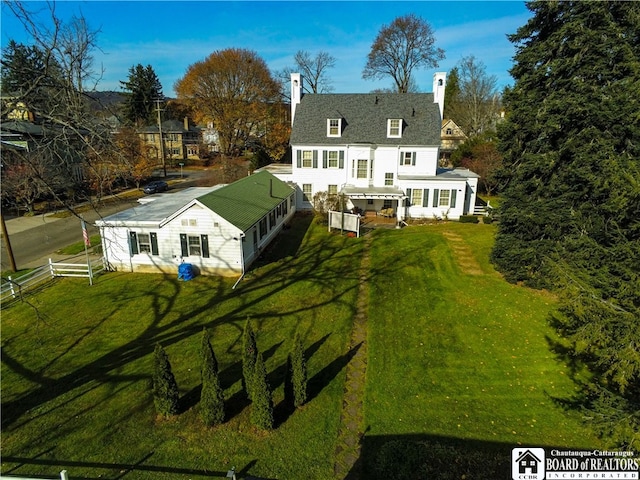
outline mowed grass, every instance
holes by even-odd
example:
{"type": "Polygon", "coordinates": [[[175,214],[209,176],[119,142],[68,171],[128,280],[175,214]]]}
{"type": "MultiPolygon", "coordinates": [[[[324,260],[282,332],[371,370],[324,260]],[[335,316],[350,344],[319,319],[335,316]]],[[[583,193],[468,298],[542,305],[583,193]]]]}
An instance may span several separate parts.
{"type": "MultiPolygon", "coordinates": [[[[114,273],[100,276],[91,288],[84,280],[65,279],[2,312],[2,473],[55,475],[65,467],[72,478],[199,478],[224,475],[232,465],[241,473],[268,478],[333,479],[333,461],[343,396],[345,367],[355,309],[363,240],[327,234],[325,228],[301,219],[278,239],[276,245],[233,291],[234,279],[199,277],[186,283],[169,276],[114,273]],[[269,433],[256,431],[249,422],[250,407],[241,390],[241,338],[246,318],[254,319],[259,349],[264,352],[276,406],[277,428],[269,433]],[[198,419],[200,344],[202,327],[211,328],[213,346],[219,361],[229,420],[219,428],[205,429],[198,419]],[[181,391],[184,412],[170,420],[157,420],[150,391],[153,346],[159,342],[166,348],[181,391]],[[308,353],[310,403],[293,414],[282,407],[285,362],[295,331],[301,332],[308,353]]],[[[488,261],[495,231],[494,225],[447,223],[373,232],[369,275],[368,362],[366,375],[364,457],[365,478],[374,478],[380,445],[394,438],[422,442],[443,459],[434,478],[462,478],[452,466],[463,456],[491,450],[498,452],[501,476],[476,470],[477,478],[507,478],[511,449],[519,445],[597,448],[598,442],[574,413],[564,411],[554,399],[570,397],[574,389],[566,368],[551,351],[546,339],[555,337],[546,320],[556,303],[554,296],[506,283],[488,261]]]]}
{"type": "Polygon", "coordinates": [[[371,256],[373,269],[384,269],[394,264],[394,275],[372,277],[370,285],[369,340],[365,419],[372,447],[368,461],[369,468],[374,469],[376,450],[388,439],[409,439],[425,443],[453,446],[461,452],[477,448],[498,451],[508,463],[511,449],[520,445],[594,448],[601,444],[582,424],[579,415],[564,410],[556,400],[572,397],[575,385],[569,378],[568,366],[558,361],[547,341],[556,338],[547,323],[549,313],[557,303],[550,293],[507,284],[488,262],[496,226],[448,223],[395,231],[377,231],[371,256]]]}
{"type": "MultiPolygon", "coordinates": [[[[61,469],[67,469],[71,478],[118,478],[131,468],[133,478],[197,478],[223,474],[234,465],[238,471],[268,478],[330,478],[343,389],[345,360],[354,309],[361,244],[360,240],[327,236],[325,228],[311,226],[296,256],[286,256],[253,271],[232,291],[234,279],[199,277],[184,283],[171,276],[113,273],[100,276],[91,288],[81,279],[65,279],[2,312],[2,473],[56,476],[61,469]],[[253,319],[259,349],[264,353],[276,407],[277,429],[271,432],[258,432],[250,423],[250,407],[241,389],[241,336],[247,317],[253,319]],[[220,368],[229,420],[218,428],[203,428],[198,416],[201,333],[208,326],[220,368]],[[152,353],[155,343],[165,346],[180,388],[184,412],[171,420],[157,420],[151,395],[152,353]],[[282,407],[286,359],[295,331],[301,332],[308,358],[310,402],[293,414],[282,407]]],[[[283,245],[295,252],[309,221],[302,219],[280,239],[283,245]]]]}

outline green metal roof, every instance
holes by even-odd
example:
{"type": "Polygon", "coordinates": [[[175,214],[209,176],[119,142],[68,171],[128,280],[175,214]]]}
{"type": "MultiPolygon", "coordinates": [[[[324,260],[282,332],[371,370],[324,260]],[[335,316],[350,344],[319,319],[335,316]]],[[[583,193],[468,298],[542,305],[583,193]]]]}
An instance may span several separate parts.
{"type": "Polygon", "coordinates": [[[246,177],[226,186],[197,198],[198,201],[243,231],[247,230],[266,215],[285,199],[293,193],[293,188],[266,171],[262,171],[246,177]]]}

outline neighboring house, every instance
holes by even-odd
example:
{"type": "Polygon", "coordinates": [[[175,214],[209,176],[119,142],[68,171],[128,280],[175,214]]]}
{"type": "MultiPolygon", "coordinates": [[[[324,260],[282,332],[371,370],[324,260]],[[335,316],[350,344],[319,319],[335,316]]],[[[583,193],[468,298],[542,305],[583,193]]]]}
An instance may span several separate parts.
{"type": "Polygon", "coordinates": [[[104,257],[109,268],[123,271],[176,273],[181,262],[192,264],[201,274],[232,276],[241,275],[275,237],[295,212],[294,189],[267,172],[260,172],[228,185],[211,187],[193,187],[180,192],[162,194],[146,197],[142,205],[105,218],[96,222],[100,230],[104,257]]]}
{"type": "Polygon", "coordinates": [[[313,196],[319,192],[343,195],[346,208],[375,214],[382,212],[395,216],[398,221],[410,218],[444,218],[457,219],[462,215],[473,212],[479,175],[465,169],[447,170],[438,167],[446,73],[435,73],[433,82],[434,94],[388,94],[382,93],[360,94],[302,94],[302,76],[292,73],[292,130],[290,142],[292,151],[292,166],[270,165],[263,169],[297,185],[296,205],[298,209],[311,209],[313,196]]]}
{"type": "Polygon", "coordinates": [[[7,167],[29,160],[32,169],[39,170],[39,174],[53,185],[60,186],[61,190],[82,184],[86,176],[82,160],[77,153],[78,145],[83,145],[80,136],[74,137],[64,132],[62,127],[38,124],[28,121],[16,120],[0,122],[0,139],[3,149],[7,147],[7,151],[2,151],[2,164],[7,167]],[[20,152],[19,156],[12,155],[8,152],[20,152]],[[70,142],[74,142],[76,148],[70,148],[70,142]],[[56,181],[53,177],[59,177],[56,181]]]}
{"type": "Polygon", "coordinates": [[[201,129],[190,125],[188,118],[185,117],[183,122],[175,120],[168,120],[161,123],[161,135],[158,125],[149,126],[139,130],[139,135],[150,148],[151,155],[156,157],[160,164],[162,161],[162,154],[163,150],[166,159],[170,165],[187,160],[199,160],[207,152],[200,152],[202,140],[201,129]],[[160,140],[161,136],[163,141],[162,146],[160,140]]]}
{"type": "Polygon", "coordinates": [[[440,159],[440,166],[446,166],[451,164],[450,160],[452,152],[465,142],[468,138],[461,128],[451,119],[445,119],[442,121],[441,134],[440,159]]]}

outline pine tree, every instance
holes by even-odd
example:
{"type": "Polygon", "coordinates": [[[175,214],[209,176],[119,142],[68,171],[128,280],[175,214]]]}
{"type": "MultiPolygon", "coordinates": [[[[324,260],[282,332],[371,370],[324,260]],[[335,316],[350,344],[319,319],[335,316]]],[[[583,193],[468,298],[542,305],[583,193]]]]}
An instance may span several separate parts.
{"type": "Polygon", "coordinates": [[[292,350],[289,357],[289,362],[291,370],[291,379],[293,394],[293,402],[295,407],[299,407],[306,403],[307,397],[307,373],[306,362],[304,356],[304,350],[299,335],[296,333],[292,350]]]}
{"type": "Polygon", "coordinates": [[[163,98],[162,87],[160,81],[151,65],[144,67],[140,64],[129,69],[128,81],[120,81],[122,87],[125,91],[126,97],[123,107],[123,116],[131,124],[140,126],[155,123],[155,100],[163,98]]]}
{"type": "Polygon", "coordinates": [[[523,281],[531,286],[558,289],[564,299],[554,324],[569,342],[571,361],[581,360],[593,372],[592,381],[585,384],[581,404],[593,419],[601,419],[601,433],[616,445],[639,444],[636,432],[640,430],[640,303],[640,153],[640,129],[637,122],[640,105],[640,3],[607,1],[529,2],[533,17],[509,39],[516,44],[515,64],[511,71],[516,83],[505,94],[507,117],[499,132],[503,163],[499,176],[503,186],[499,229],[492,255],[492,260],[510,282],[523,281]]]}
{"type": "Polygon", "coordinates": [[[179,410],[179,393],[178,388],[167,354],[160,344],[156,344],[154,352],[154,364],[153,389],[154,403],[158,414],[166,417],[177,414],[179,410]]]}
{"type": "Polygon", "coordinates": [[[225,417],[224,404],[224,394],[219,381],[218,367],[215,355],[210,342],[210,338],[207,328],[203,329],[202,346],[202,368],[201,372],[202,386],[200,406],[200,415],[204,423],[209,426],[217,425],[223,422],[225,417]]]}
{"type": "Polygon", "coordinates": [[[248,398],[252,399],[252,380],[256,362],[257,350],[255,335],[253,331],[250,319],[247,319],[243,335],[242,365],[243,369],[243,385],[248,398]]]}
{"type": "Polygon", "coordinates": [[[262,354],[258,354],[256,359],[253,377],[252,405],[251,416],[252,423],[259,428],[265,430],[269,430],[273,428],[274,419],[273,418],[273,408],[272,393],[268,384],[267,377],[266,367],[263,359],[262,354]]]}

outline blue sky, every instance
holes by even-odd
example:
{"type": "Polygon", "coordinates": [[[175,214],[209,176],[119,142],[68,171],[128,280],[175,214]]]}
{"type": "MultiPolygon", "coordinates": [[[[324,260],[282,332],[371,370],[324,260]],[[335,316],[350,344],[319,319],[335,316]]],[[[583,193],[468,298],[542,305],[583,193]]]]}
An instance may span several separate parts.
{"type": "MultiPolygon", "coordinates": [[[[507,71],[511,68],[514,49],[506,37],[529,20],[530,13],[522,1],[423,1],[401,2],[363,1],[355,2],[193,1],[57,1],[56,13],[63,21],[82,12],[91,28],[100,30],[97,43],[102,51],[94,54],[96,66],[102,66],[104,72],[98,90],[120,90],[119,80],[126,80],[129,68],[137,64],[152,65],[163,85],[165,95],[174,96],[173,84],[183,76],[190,65],[205,58],[214,51],[233,47],[253,50],[265,60],[270,69],[277,70],[293,65],[293,56],[300,49],[313,53],[324,50],[336,58],[336,67],[329,71],[335,93],[366,93],[376,88],[391,87],[391,80],[366,81],[361,78],[368,52],[380,28],[398,16],[413,13],[425,19],[433,27],[437,46],[445,50],[446,57],[437,68],[417,71],[414,76],[421,91],[430,92],[434,71],[450,71],[463,56],[473,55],[485,64],[487,73],[496,76],[500,88],[513,82],[507,71]]],[[[4,48],[10,38],[22,43],[29,43],[22,26],[17,23],[3,2],[1,43],[4,48]]],[[[45,4],[30,0],[27,4],[31,9],[44,8],[45,4]]],[[[46,23],[51,17],[44,11],[40,20],[46,23]]]]}

